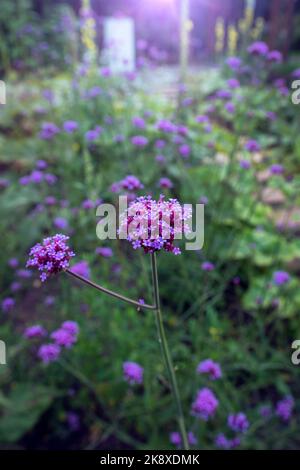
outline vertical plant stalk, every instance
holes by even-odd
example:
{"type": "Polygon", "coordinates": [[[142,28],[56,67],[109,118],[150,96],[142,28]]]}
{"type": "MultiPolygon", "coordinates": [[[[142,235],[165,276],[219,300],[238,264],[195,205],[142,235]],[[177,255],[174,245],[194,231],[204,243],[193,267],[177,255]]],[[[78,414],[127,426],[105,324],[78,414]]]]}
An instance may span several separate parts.
{"type": "Polygon", "coordinates": [[[184,450],[189,450],[189,447],[186,429],[183,411],[177,381],[171,356],[166,337],[160,305],[159,291],[159,287],[157,269],[156,254],[151,252],[151,262],[152,270],[153,286],[155,306],[155,311],[159,342],[161,346],[162,352],[167,370],[170,378],[172,392],[177,409],[177,418],[180,432],[182,437],[183,444],[184,450]]]}

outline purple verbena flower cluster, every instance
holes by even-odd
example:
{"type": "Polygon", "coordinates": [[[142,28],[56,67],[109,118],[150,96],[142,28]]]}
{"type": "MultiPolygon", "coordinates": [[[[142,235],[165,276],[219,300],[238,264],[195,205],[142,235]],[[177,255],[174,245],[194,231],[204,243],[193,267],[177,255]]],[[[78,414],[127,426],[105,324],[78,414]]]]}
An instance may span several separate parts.
{"type": "Polygon", "coordinates": [[[127,235],[127,240],[131,242],[134,249],[143,248],[146,253],[164,250],[172,253],[176,255],[180,253],[179,247],[174,246],[174,240],[182,235],[182,229],[187,233],[190,229],[187,222],[191,217],[191,209],[183,209],[176,199],[165,200],[162,195],[158,201],[153,200],[150,196],[144,196],[138,198],[132,202],[126,212],[121,214],[119,234],[123,234],[127,235]]]}
{"type": "Polygon", "coordinates": [[[38,243],[30,250],[29,259],[27,262],[26,267],[33,267],[41,271],[40,278],[43,282],[52,275],[68,268],[70,259],[75,255],[66,243],[69,237],[61,234],[56,234],[55,236],[46,238],[44,239],[42,244],[38,243]]]}

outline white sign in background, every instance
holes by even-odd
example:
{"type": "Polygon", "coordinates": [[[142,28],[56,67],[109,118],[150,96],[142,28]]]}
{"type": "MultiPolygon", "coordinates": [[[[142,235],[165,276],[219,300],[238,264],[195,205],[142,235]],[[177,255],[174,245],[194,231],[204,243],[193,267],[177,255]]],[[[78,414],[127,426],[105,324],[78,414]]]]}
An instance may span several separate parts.
{"type": "Polygon", "coordinates": [[[133,18],[109,18],[104,19],[104,53],[107,64],[113,73],[131,72],[135,70],[135,30],[133,18]]]}

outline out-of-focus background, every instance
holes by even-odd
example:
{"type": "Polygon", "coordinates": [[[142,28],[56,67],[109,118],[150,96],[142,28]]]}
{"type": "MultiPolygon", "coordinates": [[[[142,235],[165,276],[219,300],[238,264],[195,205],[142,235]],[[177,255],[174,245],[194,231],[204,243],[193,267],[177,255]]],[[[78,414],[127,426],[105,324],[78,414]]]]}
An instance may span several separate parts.
{"type": "Polygon", "coordinates": [[[152,287],[149,255],[122,240],[99,240],[96,235],[96,208],[102,201],[117,205],[119,195],[177,198],[180,202],[205,205],[205,242],[202,250],[188,251],[180,241],[181,255],[158,253],[159,279],[162,309],[179,386],[191,449],[297,449],[300,409],[299,395],[300,347],[299,289],[300,263],[300,134],[300,2],[291,0],[85,0],[67,1],[1,0],[0,29],[0,223],[1,234],[0,399],[0,447],[12,449],[174,449],[182,447],[168,376],[161,357],[153,314],[142,308],[142,302],[152,303],[152,287]],[[76,255],[71,264],[74,272],[140,301],[141,309],[125,304],[83,285],[62,273],[42,283],[36,271],[25,267],[31,246],[56,233],[66,234],[76,255]]]}

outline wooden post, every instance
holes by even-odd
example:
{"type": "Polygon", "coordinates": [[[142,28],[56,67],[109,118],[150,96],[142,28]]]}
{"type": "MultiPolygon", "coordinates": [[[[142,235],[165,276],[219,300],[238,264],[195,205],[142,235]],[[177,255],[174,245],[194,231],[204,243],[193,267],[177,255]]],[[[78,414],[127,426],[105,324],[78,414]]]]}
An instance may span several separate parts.
{"type": "Polygon", "coordinates": [[[189,0],[180,0],[180,79],[183,84],[185,81],[188,63],[189,53],[189,0]]]}
{"type": "Polygon", "coordinates": [[[284,16],[285,22],[285,29],[286,33],[285,38],[285,43],[283,47],[283,51],[284,57],[287,57],[291,44],[293,36],[293,16],[295,5],[295,0],[287,0],[286,11],[286,15],[284,16]]]}
{"type": "Polygon", "coordinates": [[[269,40],[268,42],[271,49],[281,49],[286,57],[291,43],[292,37],[293,19],[293,15],[295,4],[295,0],[273,0],[271,5],[270,16],[270,29],[269,40]]]}

